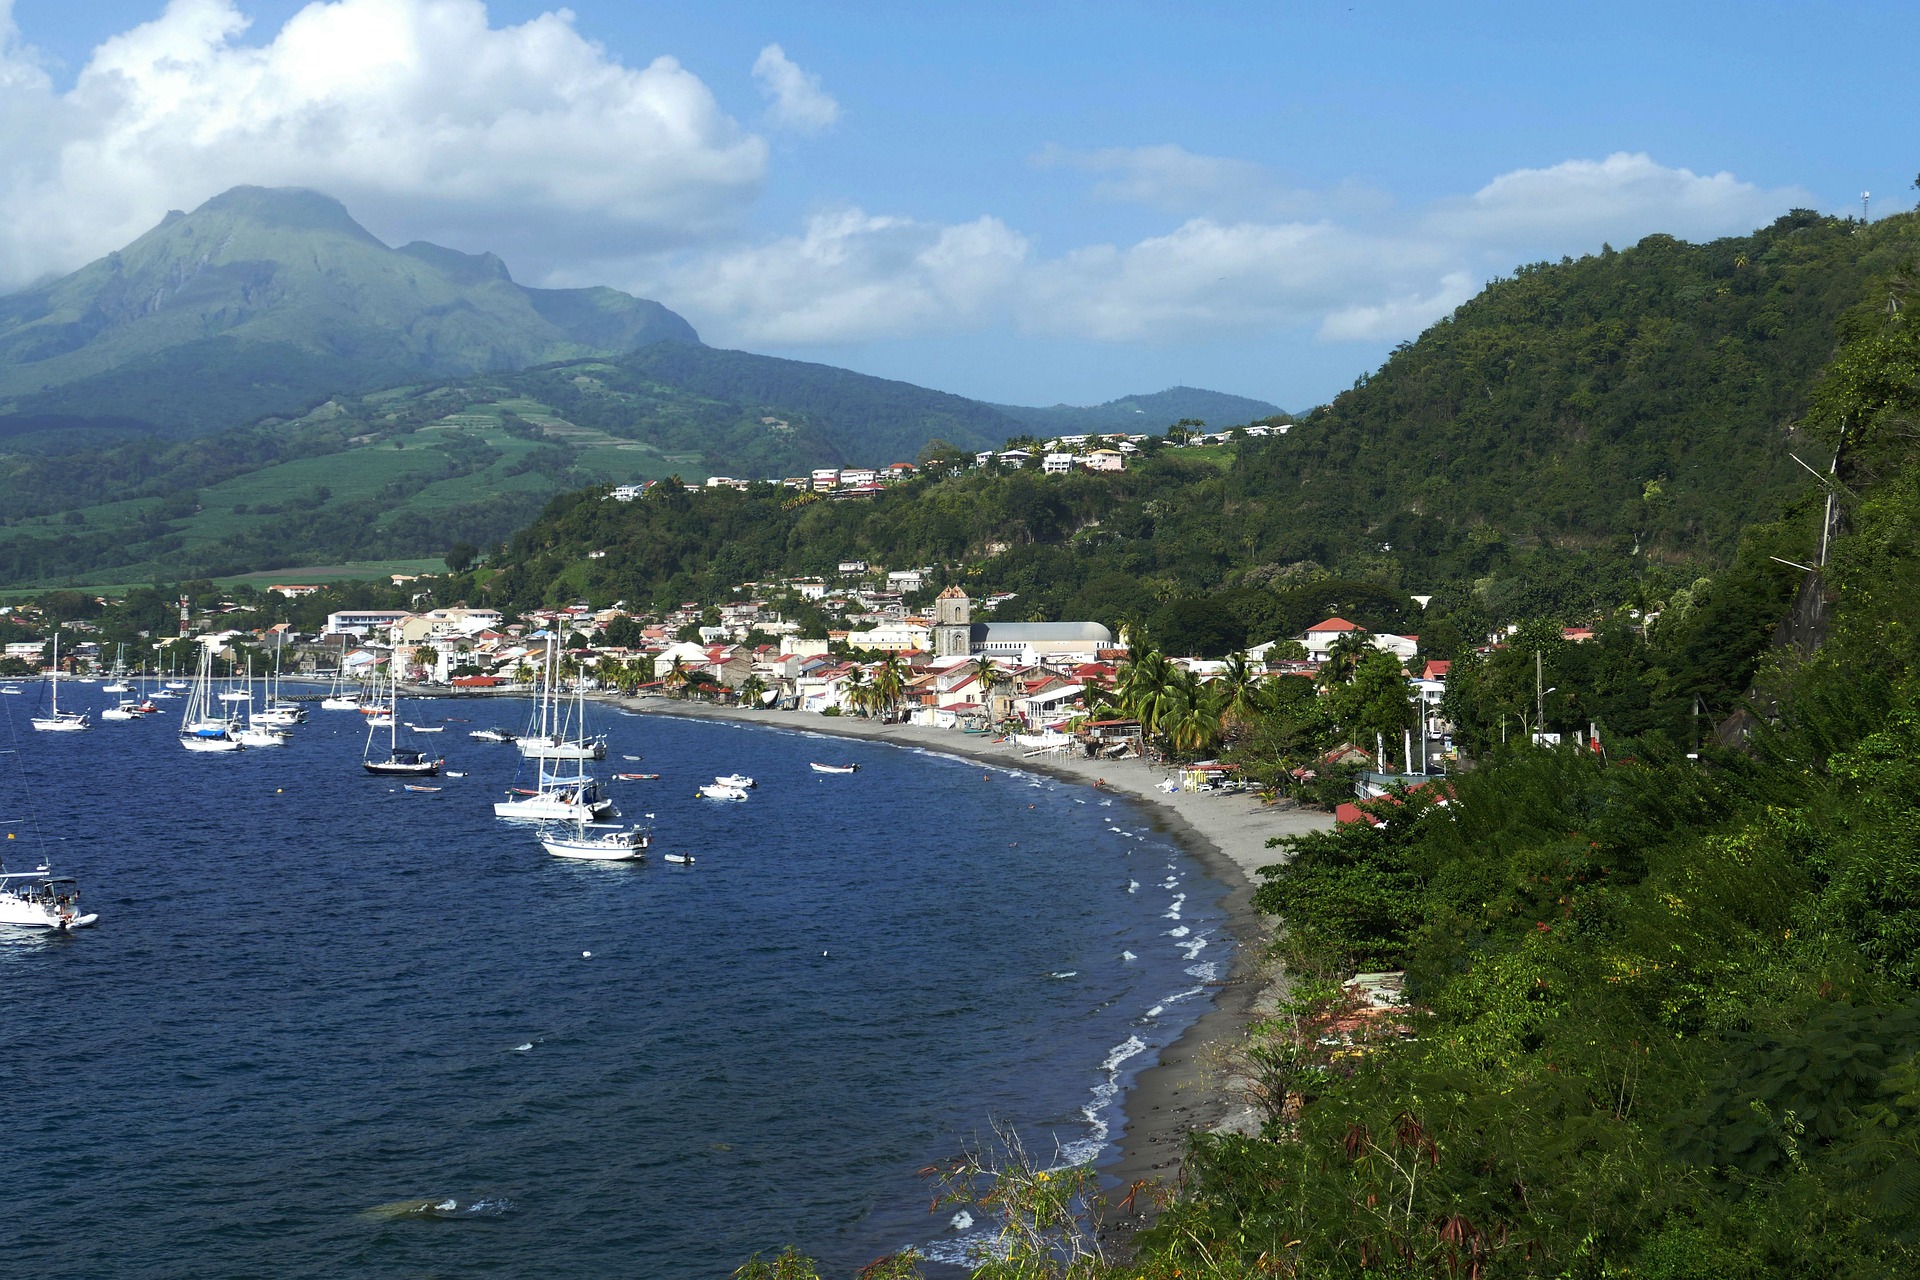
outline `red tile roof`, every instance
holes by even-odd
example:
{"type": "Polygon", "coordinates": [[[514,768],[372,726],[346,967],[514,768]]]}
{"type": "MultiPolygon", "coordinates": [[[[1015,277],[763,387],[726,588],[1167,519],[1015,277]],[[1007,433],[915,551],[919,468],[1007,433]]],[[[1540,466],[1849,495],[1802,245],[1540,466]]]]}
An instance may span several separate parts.
{"type": "Polygon", "coordinates": [[[1353,623],[1338,617],[1331,617],[1312,627],[1308,628],[1309,633],[1316,632],[1337,632],[1356,631],[1364,629],[1353,623]]]}

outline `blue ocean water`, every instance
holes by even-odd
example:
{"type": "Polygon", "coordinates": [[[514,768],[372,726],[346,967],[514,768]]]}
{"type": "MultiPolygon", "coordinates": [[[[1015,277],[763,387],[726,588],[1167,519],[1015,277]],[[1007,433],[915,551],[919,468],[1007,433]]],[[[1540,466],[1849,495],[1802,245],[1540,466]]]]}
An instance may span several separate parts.
{"type": "MultiPolygon", "coordinates": [[[[62,736],[27,730],[32,684],[6,702],[0,789],[13,870],[49,847],[57,869],[77,875],[99,926],[67,938],[0,929],[0,1104],[7,1118],[8,1270],[45,1276],[412,1275],[723,1276],[754,1252],[794,1243],[841,1272],[907,1244],[953,1258],[965,1235],[929,1207],[917,1170],[1010,1120],[1033,1146],[1079,1160],[1110,1153],[1120,1089],[1198,1014],[1226,958],[1214,887],[1140,809],[1090,789],[932,753],[762,728],[595,711],[613,739],[605,771],[661,772],[662,782],[612,783],[628,817],[655,814],[655,856],[640,866],[556,860],[489,810],[517,767],[515,748],[470,742],[470,727],[525,724],[524,703],[468,700],[403,704],[405,720],[472,717],[432,739],[459,774],[428,795],[361,774],[359,716],[318,710],[286,748],[197,757],[177,748],[173,715],[62,736]],[[760,783],[746,804],[696,799],[696,784],[737,769],[760,783]],[[410,1198],[455,1202],[447,1218],[386,1217],[368,1210],[410,1198]],[[814,775],[813,759],[861,763],[851,776],[814,775]],[[665,851],[694,853],[693,867],[661,863],[665,851]]],[[[97,687],[66,686],[61,702],[98,707],[97,687]]]]}

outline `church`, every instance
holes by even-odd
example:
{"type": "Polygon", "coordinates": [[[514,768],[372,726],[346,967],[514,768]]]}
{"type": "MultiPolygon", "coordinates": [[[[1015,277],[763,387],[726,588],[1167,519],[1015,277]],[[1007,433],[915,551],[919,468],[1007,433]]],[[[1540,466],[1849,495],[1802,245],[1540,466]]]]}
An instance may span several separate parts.
{"type": "Polygon", "coordinates": [[[1065,655],[1083,655],[1090,659],[1100,649],[1113,647],[1113,636],[1106,626],[1090,622],[1021,623],[971,622],[971,600],[959,586],[949,586],[936,597],[932,640],[934,657],[971,656],[1003,657],[1023,661],[1037,661],[1065,655]]]}

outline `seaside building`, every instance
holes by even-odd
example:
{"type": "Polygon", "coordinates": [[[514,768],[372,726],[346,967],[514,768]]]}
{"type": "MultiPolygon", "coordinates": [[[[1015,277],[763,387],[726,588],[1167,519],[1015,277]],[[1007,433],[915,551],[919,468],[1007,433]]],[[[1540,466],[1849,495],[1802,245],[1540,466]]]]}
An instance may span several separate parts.
{"type": "Polygon", "coordinates": [[[1083,654],[1090,658],[1113,643],[1112,633],[1103,625],[1090,622],[1006,623],[972,622],[970,599],[959,586],[950,586],[936,598],[933,632],[933,652],[936,657],[984,655],[1017,659],[1029,663],[1051,657],[1083,654]]]}

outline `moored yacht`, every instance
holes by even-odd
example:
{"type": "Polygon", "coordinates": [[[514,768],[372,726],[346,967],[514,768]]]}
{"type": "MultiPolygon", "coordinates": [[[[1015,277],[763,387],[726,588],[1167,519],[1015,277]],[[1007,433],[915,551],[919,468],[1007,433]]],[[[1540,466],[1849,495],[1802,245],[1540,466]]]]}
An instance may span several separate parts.
{"type": "Polygon", "coordinates": [[[650,843],[650,832],[643,828],[629,828],[616,824],[594,823],[581,819],[564,826],[543,827],[539,837],[543,848],[554,856],[577,859],[608,861],[642,859],[650,843]]]}

